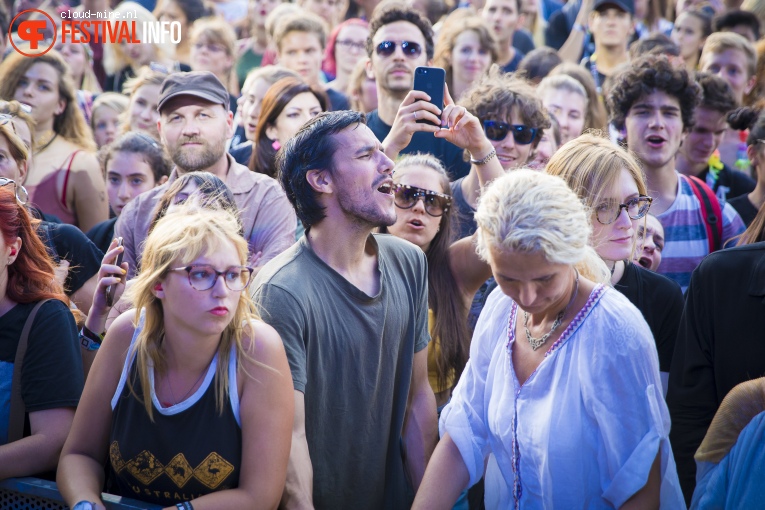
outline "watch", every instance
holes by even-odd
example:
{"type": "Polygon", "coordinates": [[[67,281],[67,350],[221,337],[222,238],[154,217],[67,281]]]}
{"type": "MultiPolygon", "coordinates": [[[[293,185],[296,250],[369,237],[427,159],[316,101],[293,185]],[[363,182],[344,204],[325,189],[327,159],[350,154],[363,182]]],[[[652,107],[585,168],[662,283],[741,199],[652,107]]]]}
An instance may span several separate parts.
{"type": "Polygon", "coordinates": [[[80,501],[73,506],[71,510],[96,510],[96,503],[94,502],[84,501],[80,501]]]}

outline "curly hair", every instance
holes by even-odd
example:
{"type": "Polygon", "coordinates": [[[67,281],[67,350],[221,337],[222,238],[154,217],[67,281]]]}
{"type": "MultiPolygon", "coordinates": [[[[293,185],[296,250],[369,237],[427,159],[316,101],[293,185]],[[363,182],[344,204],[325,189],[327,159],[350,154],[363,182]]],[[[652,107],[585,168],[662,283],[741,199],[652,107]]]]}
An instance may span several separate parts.
{"type": "Polygon", "coordinates": [[[434,59],[434,33],[430,21],[422,15],[416,10],[401,3],[394,1],[395,2],[385,3],[380,5],[374,11],[369,23],[370,33],[367,39],[366,49],[368,57],[371,58],[374,50],[373,41],[376,32],[386,25],[400,21],[405,21],[416,25],[421,32],[425,40],[426,46],[426,52],[428,60],[434,59]]]}
{"type": "Polygon", "coordinates": [[[634,103],[640,99],[657,91],[661,91],[676,98],[679,103],[683,125],[685,129],[692,128],[694,111],[701,98],[700,86],[695,82],[683,66],[674,66],[665,55],[649,55],[633,63],[631,67],[616,77],[612,91],[608,98],[609,111],[611,116],[611,120],[618,129],[625,129],[625,120],[634,103]]]}
{"type": "Polygon", "coordinates": [[[509,73],[503,73],[500,67],[495,64],[490,68],[489,72],[471,87],[465,94],[461,105],[483,122],[497,117],[503,120],[510,119],[515,108],[525,125],[537,129],[539,133],[534,142],[534,147],[544,134],[544,129],[548,129],[551,125],[549,117],[540,99],[536,96],[535,91],[530,83],[509,73]]]}

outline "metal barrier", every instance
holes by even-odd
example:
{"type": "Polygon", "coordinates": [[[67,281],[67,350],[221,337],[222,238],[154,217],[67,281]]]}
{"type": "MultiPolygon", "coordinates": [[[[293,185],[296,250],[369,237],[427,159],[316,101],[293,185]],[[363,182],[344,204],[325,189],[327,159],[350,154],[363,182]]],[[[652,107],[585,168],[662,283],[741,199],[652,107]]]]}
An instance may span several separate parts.
{"type": "MultiPolygon", "coordinates": [[[[0,481],[0,510],[69,510],[62,497],[55,482],[48,481],[37,478],[27,477],[23,478],[13,478],[0,481]]],[[[109,494],[102,494],[102,499],[108,510],[135,510],[140,509],[157,510],[163,507],[109,494]]]]}

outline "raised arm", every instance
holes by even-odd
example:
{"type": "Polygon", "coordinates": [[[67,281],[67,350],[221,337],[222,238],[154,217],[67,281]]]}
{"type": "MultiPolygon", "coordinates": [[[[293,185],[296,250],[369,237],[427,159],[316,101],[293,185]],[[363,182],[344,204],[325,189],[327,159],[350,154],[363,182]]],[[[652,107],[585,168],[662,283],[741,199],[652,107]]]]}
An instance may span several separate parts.
{"type": "Polygon", "coordinates": [[[475,245],[478,234],[473,234],[472,236],[458,240],[452,244],[450,248],[450,260],[451,270],[459,288],[459,290],[467,299],[471,299],[484,283],[492,274],[489,264],[478,256],[475,245]]]}
{"type": "Polygon", "coordinates": [[[441,121],[441,112],[438,107],[429,102],[430,98],[424,91],[411,90],[402,102],[397,113],[389,134],[382,143],[385,153],[390,159],[395,160],[400,152],[408,146],[414,133],[422,131],[436,133],[439,129],[438,125],[441,121]],[[418,123],[417,120],[427,120],[434,123],[418,123]]]}
{"type": "Polygon", "coordinates": [[[565,62],[569,62],[578,63],[582,56],[587,30],[589,15],[592,9],[593,0],[582,0],[574,25],[569,36],[563,45],[558,51],[560,58],[565,62]]]}

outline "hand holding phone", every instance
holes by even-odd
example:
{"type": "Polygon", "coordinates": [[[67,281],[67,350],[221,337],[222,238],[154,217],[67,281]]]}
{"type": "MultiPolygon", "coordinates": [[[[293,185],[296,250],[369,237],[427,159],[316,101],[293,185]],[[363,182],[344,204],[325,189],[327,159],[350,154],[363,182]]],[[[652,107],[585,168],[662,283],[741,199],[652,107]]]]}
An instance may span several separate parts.
{"type": "MultiPolygon", "coordinates": [[[[106,302],[108,307],[112,307],[114,303],[114,299],[116,291],[116,285],[111,285],[106,288],[105,292],[106,296],[106,302]]],[[[121,267],[123,261],[124,249],[118,253],[115,265],[121,267]]],[[[123,238],[119,237],[117,240],[117,247],[123,247],[123,238]]],[[[123,277],[123,274],[114,274],[113,276],[123,277]]]]}
{"type": "MultiPolygon", "coordinates": [[[[433,67],[416,67],[415,73],[413,90],[425,92],[430,98],[429,102],[436,106],[439,110],[443,110],[444,106],[445,70],[441,68],[433,67]]],[[[418,119],[416,123],[427,123],[440,127],[440,123],[435,125],[432,121],[425,119],[418,119]]]]}

